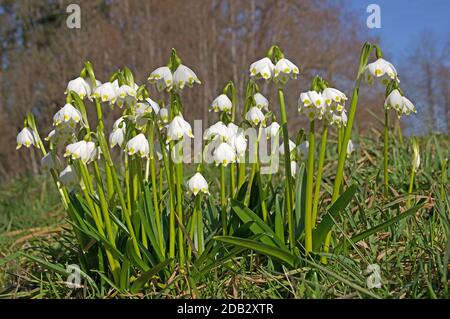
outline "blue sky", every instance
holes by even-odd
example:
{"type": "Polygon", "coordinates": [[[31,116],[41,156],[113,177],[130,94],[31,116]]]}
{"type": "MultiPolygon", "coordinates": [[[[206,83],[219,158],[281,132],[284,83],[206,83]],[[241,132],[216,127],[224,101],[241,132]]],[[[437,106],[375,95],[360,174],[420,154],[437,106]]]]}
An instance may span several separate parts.
{"type": "Polygon", "coordinates": [[[410,45],[416,36],[418,36],[423,32],[431,32],[435,34],[437,40],[443,41],[450,37],[450,0],[344,0],[343,3],[351,8],[361,19],[364,24],[370,13],[365,12],[369,4],[378,4],[381,9],[381,29],[369,29],[369,34],[379,36],[382,46],[387,53],[392,54],[390,58],[394,63],[398,63],[407,52],[410,45]]]}

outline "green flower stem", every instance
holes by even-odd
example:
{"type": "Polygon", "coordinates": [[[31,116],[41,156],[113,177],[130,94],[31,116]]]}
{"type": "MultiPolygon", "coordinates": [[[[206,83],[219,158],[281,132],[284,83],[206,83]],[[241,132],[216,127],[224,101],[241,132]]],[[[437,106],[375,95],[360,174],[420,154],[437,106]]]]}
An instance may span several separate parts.
{"type": "Polygon", "coordinates": [[[154,146],[154,124],[150,122],[150,126],[148,134],[149,140],[150,167],[150,171],[152,187],[153,201],[153,205],[155,213],[156,224],[161,253],[164,257],[165,254],[163,232],[162,231],[161,219],[159,207],[159,203],[156,176],[154,146]]]}
{"type": "MultiPolygon", "coordinates": [[[[363,50],[360,60],[360,65],[352,96],[352,98],[348,118],[347,125],[344,131],[344,136],[341,145],[341,151],[339,152],[338,163],[335,180],[333,187],[333,191],[332,198],[331,202],[333,203],[338,199],[340,192],[341,185],[343,180],[344,169],[346,157],[346,151],[348,143],[351,137],[352,128],[356,112],[360,84],[362,71],[367,63],[368,55],[366,50],[366,46],[371,48],[370,44],[366,44],[363,50]]],[[[331,240],[331,235],[332,231],[329,231],[326,237],[324,245],[324,252],[328,253],[331,240]]],[[[322,257],[322,263],[326,264],[327,262],[326,257],[322,257]]]]}
{"type": "Polygon", "coordinates": [[[295,246],[295,242],[294,223],[292,202],[291,170],[289,158],[290,154],[289,143],[288,129],[287,122],[287,117],[286,113],[283,89],[280,87],[278,90],[279,101],[280,105],[281,121],[283,135],[283,139],[285,155],[285,187],[286,199],[287,217],[288,223],[289,243],[292,250],[295,246]]]}
{"type": "Polygon", "coordinates": [[[241,157],[238,164],[238,188],[236,189],[240,190],[245,181],[246,170],[245,161],[245,155],[241,155],[241,157]]]}
{"type": "MultiPolygon", "coordinates": [[[[88,170],[86,165],[80,162],[79,168],[82,178],[84,185],[82,188],[89,210],[91,211],[94,222],[100,235],[106,238],[103,223],[101,219],[100,211],[98,210],[98,206],[94,204],[93,200],[91,199],[90,194],[94,194],[93,189],[92,182],[90,178],[88,170]]],[[[114,258],[108,248],[106,248],[105,251],[115,281],[118,282],[119,276],[120,271],[118,263],[114,258]]]]}
{"type": "MultiPolygon", "coordinates": [[[[181,161],[175,164],[176,174],[176,182],[177,212],[178,222],[183,226],[183,192],[182,188],[183,178],[183,165],[181,161]]],[[[183,269],[185,260],[184,243],[184,238],[183,233],[181,227],[178,227],[178,246],[180,261],[180,268],[183,269]]],[[[180,147],[180,155],[182,158],[182,150],[180,147]]]]}
{"type": "Polygon", "coordinates": [[[315,186],[313,201],[312,220],[312,224],[313,230],[316,226],[317,215],[320,192],[322,177],[324,162],[326,150],[327,139],[329,126],[325,124],[322,134],[321,141],[321,145],[319,157],[318,169],[315,186]]]}
{"type": "Polygon", "coordinates": [[[227,234],[227,209],[226,190],[225,169],[225,165],[220,165],[220,179],[221,185],[220,189],[221,197],[221,211],[222,227],[223,235],[226,236],[227,234]]]}
{"type": "Polygon", "coordinates": [[[339,127],[338,130],[338,141],[337,145],[338,151],[338,155],[341,152],[343,140],[343,127],[339,127]]]}
{"type": "MultiPolygon", "coordinates": [[[[235,123],[236,113],[236,92],[234,84],[230,80],[228,87],[231,94],[231,100],[232,104],[231,113],[231,122],[235,123]]],[[[236,176],[235,169],[235,163],[231,163],[230,172],[230,198],[234,198],[235,191],[236,187],[235,180],[236,176]]]]}
{"type": "Polygon", "coordinates": [[[315,122],[313,119],[310,123],[309,142],[308,154],[307,161],[307,182],[306,186],[305,213],[305,246],[306,254],[312,251],[312,231],[313,227],[312,220],[312,211],[313,191],[314,171],[314,167],[315,135],[314,137],[315,129],[315,122]]]}
{"type": "MultiPolygon", "coordinates": [[[[195,203],[194,205],[193,214],[192,214],[189,225],[190,226],[189,231],[189,237],[192,242],[194,242],[195,230],[197,222],[197,217],[198,211],[195,206],[195,203]]],[[[188,244],[187,260],[191,261],[192,251],[192,246],[188,244]]],[[[196,200],[199,195],[198,193],[195,197],[195,202],[196,200]]]]}
{"type": "Polygon", "coordinates": [[[133,225],[131,221],[131,216],[133,211],[132,202],[132,192],[131,187],[130,180],[132,173],[131,171],[132,169],[131,163],[130,163],[128,154],[125,154],[124,160],[125,172],[125,184],[127,201],[128,205],[126,210],[123,213],[127,227],[129,231],[132,238],[134,248],[137,255],[141,258],[141,255],[137,241],[136,234],[133,225]]]}
{"type": "Polygon", "coordinates": [[[408,193],[407,206],[408,210],[411,206],[411,194],[413,190],[414,180],[415,176],[415,172],[414,167],[412,167],[410,175],[410,179],[408,193]]]}
{"type": "MultiPolygon", "coordinates": [[[[171,162],[167,153],[164,145],[163,140],[159,131],[157,131],[159,140],[161,147],[161,151],[163,158],[165,172],[167,179],[169,194],[169,257],[173,259],[175,256],[175,202],[173,194],[174,194],[173,178],[172,171],[171,162]]],[[[162,193],[161,196],[162,199],[162,193]]]]}
{"type": "Polygon", "coordinates": [[[198,194],[195,200],[194,206],[194,210],[198,211],[197,212],[197,241],[198,253],[200,256],[203,252],[204,247],[203,246],[203,237],[204,239],[203,230],[203,218],[201,208],[201,204],[202,194],[198,194]]]}
{"type": "Polygon", "coordinates": [[[388,118],[389,118],[387,109],[385,111],[384,134],[384,146],[383,150],[384,164],[383,168],[384,170],[384,192],[387,197],[388,194],[388,166],[388,146],[389,148],[388,141],[389,137],[388,118]]]}

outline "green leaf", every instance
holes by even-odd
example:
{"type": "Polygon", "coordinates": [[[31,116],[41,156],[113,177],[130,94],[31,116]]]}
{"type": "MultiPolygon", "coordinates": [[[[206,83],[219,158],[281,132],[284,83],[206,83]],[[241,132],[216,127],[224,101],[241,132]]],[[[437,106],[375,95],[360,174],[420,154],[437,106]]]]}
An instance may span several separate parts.
{"type": "Polygon", "coordinates": [[[139,292],[146,283],[155,275],[165,268],[171,261],[171,259],[168,259],[164,261],[155,266],[151,269],[148,271],[144,273],[132,284],[131,289],[132,292],[135,293],[139,292]]]}
{"type": "Polygon", "coordinates": [[[339,197],[329,209],[327,214],[324,217],[318,227],[314,230],[313,235],[313,251],[319,251],[323,244],[328,233],[332,228],[336,219],[339,213],[345,209],[352,199],[358,188],[357,184],[353,184],[339,197]]]}
{"type": "Polygon", "coordinates": [[[266,236],[261,237],[261,241],[268,245],[277,246],[281,248],[287,249],[283,242],[277,237],[273,231],[261,218],[248,208],[242,204],[242,203],[232,199],[231,204],[233,210],[243,223],[247,223],[253,221],[254,223],[250,226],[250,230],[256,235],[261,234],[265,234],[266,236]]]}
{"type": "Polygon", "coordinates": [[[306,172],[305,165],[306,164],[302,163],[299,170],[296,181],[296,188],[295,195],[296,193],[295,204],[295,233],[297,238],[299,238],[303,232],[304,227],[305,213],[306,186],[306,172]]]}
{"type": "Polygon", "coordinates": [[[281,205],[279,197],[278,193],[275,198],[275,233],[279,240],[283,242],[284,245],[284,239],[284,223],[283,225],[284,216],[282,212],[281,205]]]}
{"type": "Polygon", "coordinates": [[[405,218],[415,214],[418,210],[424,206],[426,199],[422,199],[420,203],[417,205],[394,217],[385,222],[382,223],[374,227],[360,233],[350,238],[350,240],[354,243],[356,243],[382,230],[405,218]]]}
{"type": "Polygon", "coordinates": [[[286,249],[277,248],[270,245],[265,244],[258,241],[242,238],[227,236],[215,236],[214,239],[222,242],[237,246],[246,248],[277,259],[287,264],[292,267],[295,265],[297,258],[286,249]]]}

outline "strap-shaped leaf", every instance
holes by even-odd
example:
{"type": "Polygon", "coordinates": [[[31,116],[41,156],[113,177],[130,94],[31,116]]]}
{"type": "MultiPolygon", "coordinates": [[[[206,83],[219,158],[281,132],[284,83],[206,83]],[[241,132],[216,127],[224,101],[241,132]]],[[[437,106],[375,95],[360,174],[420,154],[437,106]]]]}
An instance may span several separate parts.
{"type": "Polygon", "coordinates": [[[324,217],[318,227],[314,230],[313,235],[313,251],[318,251],[322,246],[328,233],[332,228],[334,224],[333,220],[336,220],[337,216],[345,209],[352,199],[358,188],[357,184],[353,184],[339,197],[329,209],[327,214],[324,217]]]}

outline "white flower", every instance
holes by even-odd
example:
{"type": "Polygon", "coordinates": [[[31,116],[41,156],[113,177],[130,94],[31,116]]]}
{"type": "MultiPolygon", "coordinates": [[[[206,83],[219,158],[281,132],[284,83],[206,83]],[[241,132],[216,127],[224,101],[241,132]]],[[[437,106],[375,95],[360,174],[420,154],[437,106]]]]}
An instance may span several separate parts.
{"type": "Polygon", "coordinates": [[[306,114],[310,121],[317,119],[321,120],[325,113],[326,109],[326,105],[324,101],[322,94],[315,91],[309,91],[301,93],[299,98],[298,105],[298,110],[300,114],[306,114]]]}
{"type": "Polygon", "coordinates": [[[400,94],[400,92],[396,89],[394,89],[387,97],[384,105],[387,110],[392,108],[393,109],[397,112],[398,117],[400,118],[402,114],[404,114],[408,115],[412,112],[416,113],[416,109],[410,100],[400,94]]]}
{"type": "Polygon", "coordinates": [[[72,136],[72,132],[68,130],[66,126],[60,126],[55,129],[51,131],[45,139],[46,141],[50,141],[52,143],[57,146],[64,144],[70,140],[72,136]]]}
{"type": "Polygon", "coordinates": [[[296,78],[299,73],[299,70],[297,66],[287,59],[283,58],[276,63],[274,71],[274,78],[284,84],[288,81],[289,78],[297,79],[296,78]]]}
{"type": "Polygon", "coordinates": [[[298,155],[300,160],[306,160],[308,155],[309,146],[309,142],[308,141],[304,141],[298,146],[297,151],[298,155]]]}
{"type": "Polygon", "coordinates": [[[191,125],[186,121],[179,115],[178,115],[173,118],[172,122],[168,125],[167,136],[167,144],[171,141],[176,141],[180,139],[184,138],[184,136],[194,137],[192,131],[191,125]]]}
{"type": "Polygon", "coordinates": [[[238,134],[238,133],[240,130],[239,126],[238,126],[232,122],[229,122],[227,126],[230,136],[238,134]]]}
{"type": "Polygon", "coordinates": [[[118,96],[119,87],[118,82],[116,79],[113,83],[107,82],[104,83],[97,87],[94,91],[93,96],[94,98],[98,98],[103,102],[107,102],[114,103],[116,100],[118,96]]]}
{"type": "Polygon", "coordinates": [[[236,160],[236,154],[232,146],[231,147],[228,143],[222,142],[215,150],[213,156],[216,163],[216,165],[221,165],[226,166],[230,163],[234,163],[236,160]]]}
{"type": "Polygon", "coordinates": [[[277,122],[273,122],[268,126],[267,126],[265,130],[266,130],[266,135],[267,139],[274,138],[276,137],[279,132],[280,128],[280,126],[277,122]]]}
{"type": "Polygon", "coordinates": [[[261,123],[264,127],[265,119],[265,117],[261,110],[257,107],[253,107],[246,113],[245,118],[246,120],[250,122],[253,126],[256,126],[261,123]]]}
{"type": "Polygon", "coordinates": [[[113,125],[113,129],[117,129],[121,128],[125,130],[126,128],[126,122],[125,124],[124,117],[122,116],[120,117],[115,121],[113,125]]]}
{"type": "Polygon", "coordinates": [[[149,144],[145,136],[141,133],[140,133],[128,141],[126,145],[125,150],[130,156],[136,154],[137,154],[143,158],[148,157],[149,153],[149,144]]]}
{"type": "Polygon", "coordinates": [[[163,91],[161,90],[167,89],[169,92],[172,88],[173,82],[173,78],[171,70],[168,67],[164,66],[165,67],[160,67],[153,71],[150,75],[148,79],[152,84],[156,84],[158,91],[163,91]]]}
{"type": "Polygon", "coordinates": [[[89,85],[90,90],[90,94],[92,97],[92,94],[98,86],[99,87],[102,83],[98,80],[94,80],[97,82],[95,84],[92,82],[90,78],[86,78],[85,80],[88,85],[89,85]]]}
{"type": "Polygon", "coordinates": [[[98,149],[94,142],[88,141],[83,141],[85,140],[70,144],[66,146],[66,150],[63,157],[71,157],[73,161],[79,159],[86,164],[90,162],[94,161],[99,158],[99,154],[98,149]]]}
{"type": "Polygon", "coordinates": [[[270,59],[266,57],[263,58],[255,62],[250,65],[250,76],[253,77],[259,78],[263,78],[267,80],[271,78],[273,75],[274,70],[275,66],[274,65],[270,59]]]}
{"type": "Polygon", "coordinates": [[[213,100],[212,104],[211,102],[210,110],[212,110],[215,112],[220,112],[218,111],[225,112],[230,112],[232,108],[232,102],[228,97],[226,94],[221,94],[213,100]]]}
{"type": "Polygon", "coordinates": [[[202,174],[197,172],[197,173],[190,178],[187,184],[188,184],[188,189],[195,195],[197,195],[200,191],[206,194],[209,194],[208,185],[207,181],[205,179],[202,175],[202,174]]]}
{"type": "Polygon", "coordinates": [[[67,103],[55,114],[53,118],[53,122],[54,126],[58,126],[61,124],[68,124],[72,129],[75,125],[75,124],[80,122],[81,120],[81,114],[72,104],[68,103],[67,103]]]}
{"type": "Polygon", "coordinates": [[[145,100],[151,108],[155,114],[158,114],[160,110],[159,104],[151,99],[152,98],[146,98],[145,100]]]}
{"type": "Polygon", "coordinates": [[[269,103],[267,98],[265,97],[260,93],[256,93],[254,96],[254,98],[256,105],[259,109],[268,110],[269,103]]]}
{"type": "Polygon", "coordinates": [[[124,107],[122,106],[126,103],[128,106],[133,104],[136,100],[136,96],[137,92],[136,92],[139,87],[135,84],[135,86],[133,89],[131,86],[127,85],[123,85],[118,88],[117,93],[117,98],[115,102],[120,107],[124,107]]]}
{"type": "Polygon", "coordinates": [[[60,166],[60,162],[57,156],[57,155],[52,152],[50,152],[45,155],[45,156],[41,158],[41,165],[44,170],[48,171],[52,169],[56,169],[60,166]]]}
{"type": "Polygon", "coordinates": [[[326,117],[330,125],[333,125],[338,128],[342,127],[347,125],[347,115],[345,110],[341,111],[343,112],[338,113],[332,112],[328,112],[326,117]]]}
{"type": "Polygon", "coordinates": [[[177,68],[175,72],[173,73],[173,77],[174,85],[180,90],[184,88],[185,84],[186,84],[190,87],[192,87],[194,83],[202,84],[194,72],[191,69],[184,65],[180,64],[177,68]]]}
{"type": "Polygon", "coordinates": [[[112,129],[114,130],[110,133],[109,140],[110,147],[113,148],[115,145],[122,146],[125,139],[125,129],[123,128],[119,128],[115,129],[112,129]]]}
{"type": "Polygon", "coordinates": [[[127,97],[127,96],[134,97],[136,96],[136,91],[135,89],[128,85],[123,85],[119,87],[117,91],[117,96],[123,99],[127,97]]]}
{"type": "Polygon", "coordinates": [[[32,145],[33,145],[39,148],[38,143],[37,145],[38,138],[34,131],[29,128],[30,127],[26,127],[21,130],[17,136],[16,141],[17,139],[17,145],[16,149],[18,149],[24,146],[28,148],[32,145]]]}
{"type": "Polygon", "coordinates": [[[295,178],[299,167],[296,161],[291,161],[290,164],[291,169],[291,173],[292,177],[294,177],[295,178]]]}
{"type": "Polygon", "coordinates": [[[164,107],[159,110],[159,116],[162,122],[164,123],[168,123],[169,119],[169,110],[166,108],[164,107]]]}
{"type": "Polygon", "coordinates": [[[388,85],[390,80],[394,80],[400,82],[398,78],[397,72],[395,68],[391,63],[387,61],[382,58],[380,58],[375,61],[367,65],[365,69],[365,76],[366,80],[369,84],[373,84],[373,79],[376,78],[380,79],[382,84],[388,85]]]}
{"type": "Polygon", "coordinates": [[[234,149],[236,153],[239,157],[245,154],[245,152],[247,148],[247,141],[243,132],[239,132],[231,136],[229,143],[234,149]]]}
{"type": "Polygon", "coordinates": [[[326,106],[330,106],[334,102],[338,104],[344,103],[347,99],[346,95],[342,92],[336,89],[332,88],[325,88],[322,93],[322,97],[324,98],[326,106]]]}
{"type": "Polygon", "coordinates": [[[75,171],[71,165],[68,165],[65,169],[60,172],[59,177],[61,183],[67,187],[72,187],[76,186],[79,182],[79,179],[75,171]]]}
{"type": "MultiPolygon", "coordinates": [[[[289,151],[291,152],[295,149],[296,145],[292,140],[289,140],[289,151]]],[[[282,143],[279,148],[279,154],[284,155],[285,155],[284,143],[282,143]]]]}
{"type": "Polygon", "coordinates": [[[72,91],[76,93],[82,99],[84,99],[84,97],[89,97],[91,93],[91,88],[89,84],[84,78],[80,77],[77,78],[69,81],[66,89],[65,93],[68,94],[72,91]]]}
{"type": "Polygon", "coordinates": [[[216,138],[220,138],[220,141],[225,142],[229,141],[230,137],[235,134],[223,123],[224,122],[219,121],[208,128],[204,133],[204,140],[210,141],[216,138]]]}
{"type": "Polygon", "coordinates": [[[355,149],[353,142],[350,140],[349,140],[347,145],[347,149],[346,150],[347,156],[351,156],[352,152],[353,153],[355,149]]]}
{"type": "Polygon", "coordinates": [[[414,171],[415,171],[416,173],[419,168],[421,160],[420,155],[419,144],[417,140],[418,139],[413,138],[412,140],[413,154],[412,166],[414,171]]]}

